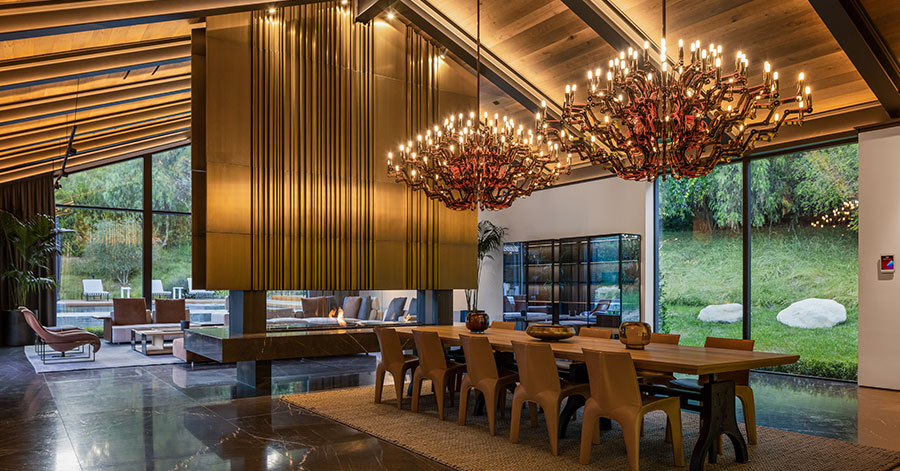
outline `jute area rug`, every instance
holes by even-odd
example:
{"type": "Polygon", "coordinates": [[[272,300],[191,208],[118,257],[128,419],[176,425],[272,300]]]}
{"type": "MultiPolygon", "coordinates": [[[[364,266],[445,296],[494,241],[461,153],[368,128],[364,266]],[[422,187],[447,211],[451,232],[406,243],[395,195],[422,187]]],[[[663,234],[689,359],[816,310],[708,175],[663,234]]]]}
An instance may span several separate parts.
{"type": "MultiPolygon", "coordinates": [[[[531,429],[526,408],[523,413],[519,444],[509,444],[510,410],[503,419],[498,416],[496,436],[490,437],[486,416],[472,416],[474,400],[470,397],[467,426],[457,425],[458,408],[447,405],[443,422],[438,419],[434,395],[422,396],[419,413],[410,412],[410,399],[404,399],[404,410],[397,410],[393,387],[386,385],[382,404],[374,404],[374,386],[283,396],[284,400],[311,411],[438,461],[458,470],[526,471],[531,470],[584,470],[588,469],[627,470],[626,451],[620,428],[613,422],[613,429],[603,433],[601,443],[593,445],[591,464],[584,466],[578,462],[581,424],[580,416],[570,424],[567,438],[559,441],[559,457],[551,454],[545,423],[541,417],[538,427],[531,429]]],[[[816,470],[869,471],[892,470],[900,464],[900,453],[836,440],[811,436],[764,427],[758,427],[759,444],[750,448],[750,463],[736,464],[729,440],[725,440],[724,455],[719,457],[718,464],[705,466],[709,470],[816,470]]],[[[640,459],[642,470],[687,469],[674,467],[671,445],[664,442],[665,414],[654,412],[645,417],[645,433],[641,442],[640,459]]],[[[685,455],[688,464],[698,430],[698,414],[682,413],[685,455]]]]}

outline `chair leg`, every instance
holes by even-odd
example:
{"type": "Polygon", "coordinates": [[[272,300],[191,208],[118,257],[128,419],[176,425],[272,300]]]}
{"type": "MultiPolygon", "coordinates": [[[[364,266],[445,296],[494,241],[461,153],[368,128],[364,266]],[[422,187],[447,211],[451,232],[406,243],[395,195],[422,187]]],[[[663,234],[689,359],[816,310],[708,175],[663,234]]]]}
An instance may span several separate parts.
{"type": "Polygon", "coordinates": [[[510,443],[518,443],[522,410],[524,402],[519,395],[514,395],[512,403],[510,431],[510,443]]]}
{"type": "Polygon", "coordinates": [[[466,424],[468,398],[470,389],[471,388],[467,381],[463,381],[460,390],[460,402],[458,416],[458,424],[462,426],[466,424]]]}
{"type": "Polygon", "coordinates": [[[505,418],[506,403],[507,397],[507,392],[506,388],[498,388],[499,400],[499,409],[500,417],[505,418]]]}
{"type": "MultiPolygon", "coordinates": [[[[440,378],[440,380],[436,381],[432,379],[432,386],[437,404],[439,418],[443,421],[444,419],[444,398],[445,390],[451,385],[444,384],[446,378],[440,378]]],[[[452,392],[451,395],[452,398],[452,392]]]]}
{"type": "Polygon", "coordinates": [[[738,397],[741,401],[743,408],[743,412],[747,435],[747,442],[751,445],[756,445],[758,442],[756,421],[755,412],[755,405],[753,391],[748,387],[740,387],[738,397]]]}
{"type": "Polygon", "coordinates": [[[671,440],[673,451],[673,455],[675,466],[680,467],[685,466],[683,445],[682,436],[682,432],[681,413],[680,406],[673,406],[665,411],[667,416],[667,438],[671,435],[671,440]]]}
{"type": "Polygon", "coordinates": [[[582,423],[581,440],[579,460],[582,465],[586,465],[590,463],[591,448],[594,441],[594,434],[598,432],[599,426],[599,418],[586,407],[583,412],[582,423]]]}
{"type": "Polygon", "coordinates": [[[383,385],[385,377],[385,371],[382,365],[378,364],[376,368],[375,387],[375,394],[374,401],[376,404],[380,403],[382,399],[383,385]]]}
{"type": "Polygon", "coordinates": [[[498,395],[501,391],[495,386],[486,393],[483,392],[485,399],[486,408],[488,417],[490,435],[495,437],[496,412],[497,414],[498,395]]]}
{"type": "Polygon", "coordinates": [[[628,462],[630,471],[639,471],[640,432],[640,426],[643,419],[641,415],[628,420],[623,420],[620,424],[622,427],[623,435],[625,442],[628,462]]]}
{"type": "Polygon", "coordinates": [[[406,376],[405,371],[402,371],[400,375],[394,376],[395,387],[395,391],[398,409],[402,409],[402,400],[405,383],[406,376]]]}
{"type": "Polygon", "coordinates": [[[551,451],[554,456],[558,455],[559,424],[560,406],[558,401],[556,401],[552,404],[541,404],[544,414],[546,424],[550,440],[551,451]]]}
{"type": "Polygon", "coordinates": [[[413,376],[413,380],[411,384],[412,390],[413,388],[412,395],[411,412],[418,412],[418,405],[420,397],[421,390],[423,378],[422,379],[421,371],[417,368],[413,376]]]}

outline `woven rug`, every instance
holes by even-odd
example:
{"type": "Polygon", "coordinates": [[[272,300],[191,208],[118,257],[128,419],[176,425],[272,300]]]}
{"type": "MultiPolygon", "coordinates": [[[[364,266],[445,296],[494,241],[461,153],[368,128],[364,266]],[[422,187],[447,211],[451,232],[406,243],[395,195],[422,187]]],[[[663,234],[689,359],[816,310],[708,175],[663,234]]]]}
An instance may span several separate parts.
{"type": "MultiPolygon", "coordinates": [[[[526,471],[531,470],[583,470],[588,469],[627,470],[626,453],[620,429],[614,422],[612,429],[603,433],[601,443],[593,445],[591,465],[583,466],[578,461],[581,427],[580,416],[570,424],[567,438],[559,441],[559,457],[551,454],[545,423],[542,417],[537,428],[531,428],[526,409],[523,413],[519,444],[509,444],[509,410],[504,418],[497,418],[497,436],[490,437],[486,416],[473,416],[471,399],[467,426],[457,426],[458,408],[445,407],[445,421],[438,420],[436,405],[433,395],[422,396],[419,413],[410,412],[408,399],[404,399],[404,410],[397,410],[393,388],[386,385],[382,404],[374,404],[374,386],[284,396],[283,399],[312,412],[332,419],[460,470],[526,471]]],[[[891,470],[900,465],[900,452],[896,452],[842,441],[805,435],[766,427],[758,427],[759,444],[750,447],[750,462],[745,464],[735,463],[733,449],[726,438],[724,456],[719,457],[718,464],[705,466],[709,470],[767,471],[772,470],[817,470],[868,471],[891,470]]],[[[654,412],[645,417],[645,434],[641,441],[640,458],[642,470],[680,469],[674,467],[671,445],[664,442],[665,414],[654,412]]],[[[698,429],[698,414],[682,413],[685,457],[688,464],[698,429]]]]}
{"type": "Polygon", "coordinates": [[[37,373],[42,373],[122,367],[145,366],[165,364],[184,363],[170,354],[166,354],[146,356],[132,349],[130,344],[111,344],[103,341],[100,350],[96,352],[95,361],[87,361],[67,362],[43,364],[33,345],[25,346],[23,352],[37,373]]]}

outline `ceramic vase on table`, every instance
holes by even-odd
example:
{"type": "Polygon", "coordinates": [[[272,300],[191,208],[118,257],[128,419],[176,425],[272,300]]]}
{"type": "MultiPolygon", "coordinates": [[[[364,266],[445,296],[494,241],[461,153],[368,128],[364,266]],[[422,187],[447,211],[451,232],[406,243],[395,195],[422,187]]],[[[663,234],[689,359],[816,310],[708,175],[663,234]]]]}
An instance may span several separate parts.
{"type": "Polygon", "coordinates": [[[473,333],[483,333],[490,325],[490,319],[485,311],[469,311],[466,316],[465,326],[473,333]]]}

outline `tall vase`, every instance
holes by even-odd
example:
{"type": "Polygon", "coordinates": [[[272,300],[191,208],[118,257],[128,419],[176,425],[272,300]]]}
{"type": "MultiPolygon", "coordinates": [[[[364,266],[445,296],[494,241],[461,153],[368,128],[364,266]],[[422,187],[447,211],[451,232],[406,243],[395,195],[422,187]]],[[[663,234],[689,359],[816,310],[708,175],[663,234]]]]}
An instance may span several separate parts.
{"type": "Polygon", "coordinates": [[[466,317],[466,327],[473,333],[483,333],[490,325],[490,319],[486,312],[478,310],[476,311],[469,311],[466,317]]]}

